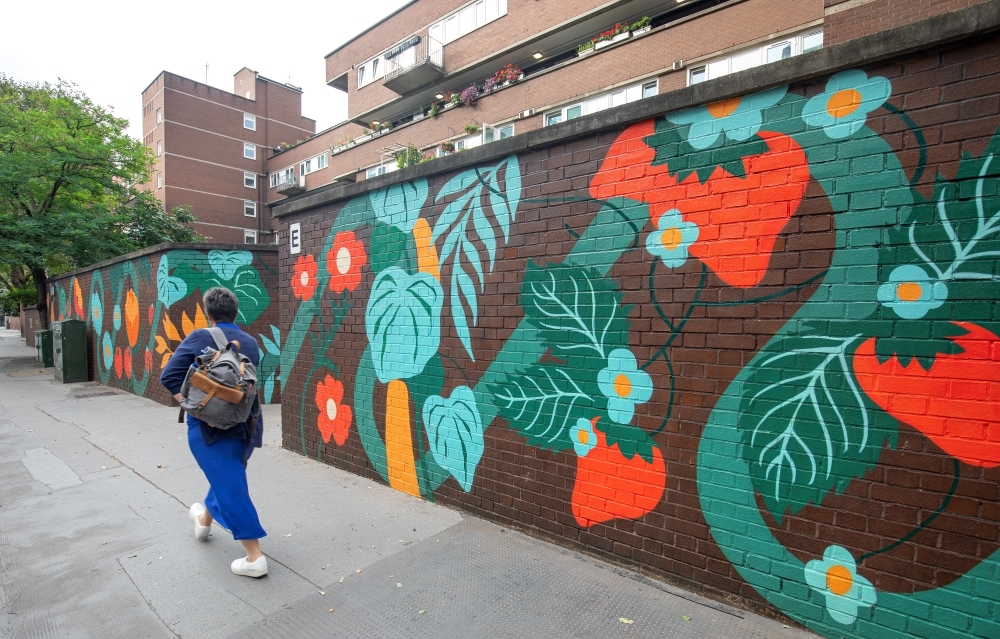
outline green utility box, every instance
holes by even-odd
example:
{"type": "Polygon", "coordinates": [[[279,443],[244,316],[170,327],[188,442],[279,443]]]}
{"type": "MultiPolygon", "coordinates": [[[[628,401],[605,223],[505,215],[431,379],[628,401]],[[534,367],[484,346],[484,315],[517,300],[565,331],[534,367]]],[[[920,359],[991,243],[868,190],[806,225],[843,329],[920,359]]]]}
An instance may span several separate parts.
{"type": "Polygon", "coordinates": [[[64,383],[88,381],[88,371],[86,327],[85,322],[78,320],[67,320],[59,322],[53,322],[52,329],[53,358],[55,369],[55,378],[64,383]]]}
{"type": "Polygon", "coordinates": [[[45,367],[53,367],[53,354],[52,331],[48,330],[35,331],[35,343],[37,355],[37,359],[45,367]]]}

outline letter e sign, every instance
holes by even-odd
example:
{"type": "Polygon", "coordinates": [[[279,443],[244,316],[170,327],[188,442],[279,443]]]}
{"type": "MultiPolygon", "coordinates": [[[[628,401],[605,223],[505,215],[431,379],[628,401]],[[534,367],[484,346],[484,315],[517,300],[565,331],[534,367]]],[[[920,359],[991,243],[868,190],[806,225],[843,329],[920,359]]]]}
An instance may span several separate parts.
{"type": "Polygon", "coordinates": [[[297,254],[301,252],[301,236],[300,223],[294,223],[289,226],[290,234],[290,254],[297,254]]]}

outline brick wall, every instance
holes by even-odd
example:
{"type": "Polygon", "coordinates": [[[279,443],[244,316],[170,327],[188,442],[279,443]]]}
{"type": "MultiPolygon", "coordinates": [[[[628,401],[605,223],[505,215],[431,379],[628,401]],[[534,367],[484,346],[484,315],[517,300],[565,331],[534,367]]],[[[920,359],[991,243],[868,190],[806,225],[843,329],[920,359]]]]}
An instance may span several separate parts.
{"type": "Polygon", "coordinates": [[[234,291],[240,303],[239,325],[258,340],[263,355],[258,371],[262,402],[280,402],[280,387],[278,363],[281,340],[277,306],[274,302],[277,289],[277,252],[275,248],[237,244],[164,244],[48,280],[48,305],[51,321],[78,319],[86,321],[89,340],[91,379],[169,405],[174,401],[159,383],[159,374],[182,339],[196,329],[209,326],[200,302],[204,290],[220,284],[234,291]]]}
{"type": "Polygon", "coordinates": [[[28,347],[35,348],[35,331],[43,329],[38,310],[33,307],[21,309],[20,323],[18,327],[25,342],[28,347]]]}
{"type": "MultiPolygon", "coordinates": [[[[1000,405],[1000,291],[995,284],[1000,178],[1000,35],[987,35],[876,64],[862,64],[761,93],[582,135],[584,123],[561,124],[546,142],[513,155],[426,176],[282,216],[279,302],[287,336],[284,357],[295,362],[283,392],[283,446],[338,467],[731,600],[784,614],[827,637],[996,637],[1000,628],[1000,405]],[[288,224],[302,228],[301,254],[288,253],[288,224]]],[[[834,65],[845,48],[822,54],[834,65]]]]}
{"type": "Polygon", "coordinates": [[[985,0],[861,0],[825,0],[824,45],[828,46],[920,20],[980,3],[985,0]]]}

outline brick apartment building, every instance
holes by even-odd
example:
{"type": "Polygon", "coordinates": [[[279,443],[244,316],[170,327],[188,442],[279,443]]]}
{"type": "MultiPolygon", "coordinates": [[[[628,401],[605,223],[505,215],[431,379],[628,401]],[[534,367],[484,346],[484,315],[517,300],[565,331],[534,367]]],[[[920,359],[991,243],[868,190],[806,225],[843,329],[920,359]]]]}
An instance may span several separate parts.
{"type": "Polygon", "coordinates": [[[427,157],[437,157],[790,57],[822,47],[973,4],[982,0],[595,0],[414,0],[326,55],[326,82],[348,96],[348,120],[316,134],[314,121],[301,115],[301,91],[245,68],[236,73],[232,94],[164,71],[143,93],[143,140],[158,156],[150,187],[167,206],[193,205],[199,232],[217,241],[274,241],[268,206],[307,192],[374,177],[397,169],[396,155],[410,145],[427,157]],[[490,87],[496,72],[510,64],[520,71],[512,83],[490,87]],[[449,104],[448,96],[477,86],[473,105],[449,104]],[[592,46],[587,45],[618,26],[620,34],[592,46]],[[647,18],[647,28],[629,28],[647,18]]]}
{"type": "Polygon", "coordinates": [[[255,243],[272,241],[270,213],[266,206],[267,157],[277,144],[307,138],[315,133],[315,121],[301,116],[301,89],[268,79],[245,67],[234,75],[234,89],[231,93],[164,71],[143,92],[143,141],[157,156],[148,187],[168,210],[176,206],[190,205],[199,221],[193,225],[198,233],[216,242],[255,243]]]}

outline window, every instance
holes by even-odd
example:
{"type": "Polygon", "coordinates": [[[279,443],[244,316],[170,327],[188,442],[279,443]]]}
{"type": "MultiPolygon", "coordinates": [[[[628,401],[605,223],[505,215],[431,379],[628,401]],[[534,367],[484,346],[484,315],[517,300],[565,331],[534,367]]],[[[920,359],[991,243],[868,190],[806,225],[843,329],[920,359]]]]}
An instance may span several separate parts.
{"type": "Polygon", "coordinates": [[[449,43],[507,14],[507,0],[478,0],[461,8],[429,27],[429,37],[443,45],[449,43]]]}
{"type": "Polygon", "coordinates": [[[369,65],[365,64],[366,65],[361,65],[358,69],[358,86],[359,88],[367,84],[366,79],[366,71],[369,65]]]}
{"type": "Polygon", "coordinates": [[[324,153],[304,161],[299,165],[300,175],[307,175],[320,169],[325,168],[328,164],[328,154],[324,152],[324,153]]]}
{"type": "Polygon", "coordinates": [[[163,187],[163,174],[161,173],[157,173],[157,189],[159,189],[163,187]]]}
{"type": "Polygon", "coordinates": [[[290,166],[281,170],[271,173],[269,177],[270,183],[270,188],[275,188],[279,183],[294,182],[294,167],[290,166]]]}
{"type": "Polygon", "coordinates": [[[505,139],[514,135],[514,123],[502,125],[503,126],[494,127],[484,124],[483,129],[483,143],[491,143],[498,139],[505,139]]]}
{"type": "Polygon", "coordinates": [[[156,155],[160,157],[163,153],[162,141],[157,141],[156,146],[156,155]]]}
{"type": "MultiPolygon", "coordinates": [[[[544,114],[543,122],[544,126],[548,126],[625,104],[656,95],[658,86],[656,80],[648,82],[634,84],[588,98],[585,102],[568,105],[559,109],[544,114]]],[[[512,127],[509,135],[513,135],[512,127]]]]}
{"type": "Polygon", "coordinates": [[[375,58],[371,61],[372,77],[373,80],[378,78],[379,66],[379,58],[375,58]]]}
{"type": "Polygon", "coordinates": [[[156,112],[156,123],[158,124],[162,123],[163,118],[162,113],[162,108],[158,108],[156,112]]]}
{"type": "Polygon", "coordinates": [[[244,157],[250,159],[256,159],[256,145],[249,143],[244,143],[244,157]]]}
{"type": "Polygon", "coordinates": [[[257,203],[250,201],[245,201],[243,206],[244,210],[244,215],[247,217],[257,217],[257,203]]]}
{"type": "Polygon", "coordinates": [[[257,244],[257,231],[253,230],[244,230],[244,243],[249,244],[257,244]]]}
{"type": "Polygon", "coordinates": [[[370,179],[398,169],[394,162],[391,164],[384,164],[366,169],[366,179],[370,179]]]}
{"type": "Polygon", "coordinates": [[[694,84],[770,63],[786,59],[799,54],[822,48],[823,34],[821,30],[809,33],[798,35],[776,42],[771,42],[715,59],[705,64],[690,68],[688,75],[688,85],[694,84]]]}
{"type": "Polygon", "coordinates": [[[256,116],[248,113],[243,113],[243,124],[245,129],[256,130],[256,116]]]}
{"type": "Polygon", "coordinates": [[[822,31],[819,31],[802,36],[802,52],[805,53],[822,48],[823,36],[822,31]]]}
{"type": "Polygon", "coordinates": [[[256,182],[257,174],[249,172],[244,172],[244,186],[250,188],[256,188],[256,182]]]}

